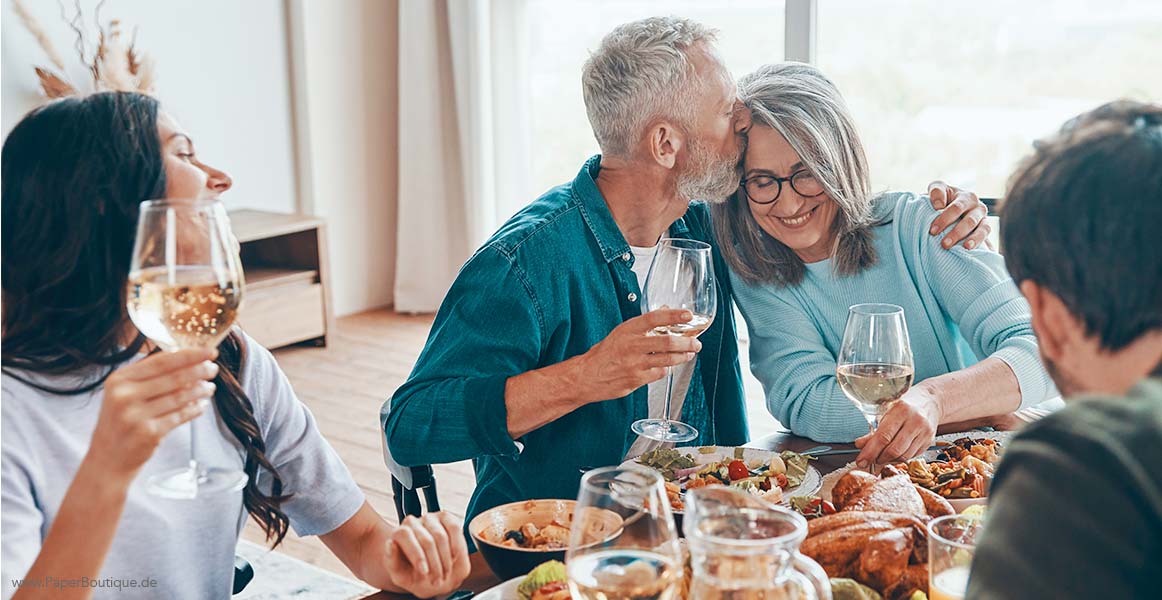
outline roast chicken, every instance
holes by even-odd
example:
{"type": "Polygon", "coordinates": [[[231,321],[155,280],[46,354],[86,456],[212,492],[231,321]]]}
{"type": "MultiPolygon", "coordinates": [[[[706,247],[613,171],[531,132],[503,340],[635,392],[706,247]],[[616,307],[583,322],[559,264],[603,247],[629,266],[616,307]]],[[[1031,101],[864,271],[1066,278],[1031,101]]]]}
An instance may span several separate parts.
{"type": "Polygon", "coordinates": [[[883,466],[879,477],[866,472],[853,470],[844,475],[835,485],[832,492],[832,502],[839,511],[877,511],[899,513],[913,516],[924,521],[955,512],[949,503],[939,495],[913,484],[907,473],[892,465],[883,466]]]}
{"type": "Polygon", "coordinates": [[[955,512],[948,502],[939,496],[914,485],[906,474],[888,465],[878,477],[865,472],[851,471],[839,479],[832,491],[832,501],[839,512],[809,521],[809,535],[800,550],[818,562],[830,577],[851,578],[878,591],[888,600],[907,598],[913,591],[926,589],[928,577],[926,524],[929,519],[955,512]]]}

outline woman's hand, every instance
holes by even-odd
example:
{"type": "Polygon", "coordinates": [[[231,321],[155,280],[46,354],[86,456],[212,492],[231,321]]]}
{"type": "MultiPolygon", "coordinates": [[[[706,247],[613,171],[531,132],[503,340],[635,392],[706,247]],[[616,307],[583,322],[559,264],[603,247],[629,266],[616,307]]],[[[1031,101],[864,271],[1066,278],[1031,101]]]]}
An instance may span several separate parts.
{"type": "Polygon", "coordinates": [[[862,449],[857,458],[857,465],[864,469],[870,464],[884,464],[903,459],[910,459],[920,454],[934,442],[937,429],[942,417],[941,405],[935,394],[921,383],[910,389],[880,420],[878,429],[856,440],[855,445],[862,449]]]}
{"type": "Polygon", "coordinates": [[[215,388],[210,381],[218,374],[218,366],[211,361],[216,355],[216,349],[190,349],[181,351],[155,353],[109,374],[104,385],[104,399],[86,459],[105,475],[130,481],[153,454],[162,438],[173,429],[203,413],[215,388]]]}
{"type": "Polygon", "coordinates": [[[470,567],[467,547],[458,519],[444,512],[426,514],[420,518],[409,516],[391,533],[388,543],[388,568],[392,582],[421,599],[451,593],[469,576],[470,567]]]}

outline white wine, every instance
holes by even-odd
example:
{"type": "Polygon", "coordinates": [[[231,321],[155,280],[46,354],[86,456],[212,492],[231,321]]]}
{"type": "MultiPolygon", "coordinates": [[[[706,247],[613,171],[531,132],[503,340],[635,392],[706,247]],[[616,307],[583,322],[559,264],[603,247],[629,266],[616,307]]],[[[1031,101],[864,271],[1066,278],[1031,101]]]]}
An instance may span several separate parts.
{"type": "Polygon", "coordinates": [[[634,549],[614,549],[572,557],[567,566],[571,593],[574,600],[677,600],[684,573],[683,567],[673,559],[657,553],[634,549]]]}
{"type": "Polygon", "coordinates": [[[128,308],[131,319],[142,333],[166,350],[201,347],[214,347],[225,337],[236,317],[241,299],[240,282],[221,278],[219,272],[205,267],[179,267],[171,271],[165,267],[157,267],[131,273],[128,286],[128,308]]]}
{"type": "Polygon", "coordinates": [[[841,389],[848,398],[859,405],[864,412],[872,411],[880,412],[899,399],[910,388],[914,373],[912,367],[904,365],[879,363],[858,363],[838,366],[837,377],[841,389]]]}
{"type": "Polygon", "coordinates": [[[712,325],[713,321],[713,316],[694,314],[692,319],[688,322],[662,326],[654,328],[652,333],[655,335],[672,335],[690,337],[697,337],[712,325]]]}

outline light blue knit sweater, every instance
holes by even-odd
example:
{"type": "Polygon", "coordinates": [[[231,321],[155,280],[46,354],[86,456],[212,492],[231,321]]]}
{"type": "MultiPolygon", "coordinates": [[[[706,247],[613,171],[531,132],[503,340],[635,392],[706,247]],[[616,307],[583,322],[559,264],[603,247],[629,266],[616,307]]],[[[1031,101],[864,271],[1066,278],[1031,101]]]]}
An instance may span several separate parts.
{"type": "Polygon", "coordinates": [[[850,305],[868,302],[897,304],[904,309],[915,365],[916,381],[962,369],[992,355],[1010,365],[1019,382],[1022,408],[1058,394],[1040,361],[1030,321],[1030,309],[1006,271],[1002,256],[986,249],[941,248],[941,236],[929,236],[928,229],[937,214],[926,196],[893,192],[878,199],[874,232],[878,262],[871,268],[852,276],[835,275],[831,260],[808,264],[804,280],[796,286],[750,285],[731,272],[735,298],[749,328],[752,371],[764,386],[768,408],[774,417],[795,433],[823,442],[849,442],[869,431],[865,418],[842,393],[836,381],[836,360],[850,305]]]}

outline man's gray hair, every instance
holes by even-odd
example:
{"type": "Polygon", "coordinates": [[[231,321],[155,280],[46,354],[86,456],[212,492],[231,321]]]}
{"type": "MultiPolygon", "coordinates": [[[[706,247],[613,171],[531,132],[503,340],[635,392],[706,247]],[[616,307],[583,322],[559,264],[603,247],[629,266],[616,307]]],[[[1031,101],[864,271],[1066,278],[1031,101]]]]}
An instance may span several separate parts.
{"type": "Polygon", "coordinates": [[[701,86],[691,85],[696,73],[688,55],[689,49],[700,42],[712,44],[717,32],[694,21],[676,17],[652,17],[620,25],[606,35],[584,65],[582,75],[583,96],[591,126],[603,154],[607,156],[625,158],[630,156],[644,129],[650,122],[659,118],[672,119],[685,126],[692,122],[701,86]]]}
{"type": "MultiPolygon", "coordinates": [[[[842,275],[854,274],[874,264],[876,257],[871,235],[873,198],[870,189],[870,174],[864,149],[853,119],[837,87],[815,67],[804,63],[787,62],[763,66],[742,78],[738,83],[740,99],[752,113],[753,126],[765,126],[778,131],[795,151],[803,164],[821,184],[828,197],[839,206],[832,228],[837,240],[833,255],[835,271],[842,275]]],[[[751,213],[745,193],[739,192],[727,202],[713,206],[715,228],[724,256],[739,275],[749,282],[794,285],[802,280],[806,267],[794,252],[763,231],[751,213]]]]}

